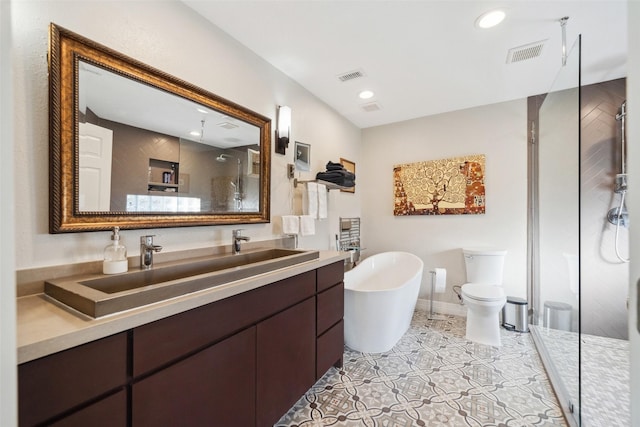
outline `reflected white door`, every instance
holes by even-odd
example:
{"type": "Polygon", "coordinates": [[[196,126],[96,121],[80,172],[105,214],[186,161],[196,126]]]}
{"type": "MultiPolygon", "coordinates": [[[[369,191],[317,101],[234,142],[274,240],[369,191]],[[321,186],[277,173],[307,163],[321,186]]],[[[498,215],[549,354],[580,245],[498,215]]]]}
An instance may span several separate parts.
{"type": "Polygon", "coordinates": [[[90,123],[79,123],[79,211],[110,211],[112,149],[113,131],[90,123]]]}

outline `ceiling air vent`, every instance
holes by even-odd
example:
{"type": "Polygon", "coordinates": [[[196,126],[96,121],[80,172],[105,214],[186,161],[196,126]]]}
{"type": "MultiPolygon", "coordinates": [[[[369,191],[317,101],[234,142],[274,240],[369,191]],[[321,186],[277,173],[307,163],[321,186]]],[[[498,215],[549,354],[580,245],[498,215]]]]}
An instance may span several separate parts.
{"type": "Polygon", "coordinates": [[[225,129],[233,129],[239,127],[238,125],[228,122],[222,122],[217,124],[217,126],[218,126],[225,129]]]}
{"type": "Polygon", "coordinates": [[[364,72],[361,70],[355,70],[348,72],[338,75],[338,79],[342,82],[344,82],[363,77],[365,76],[364,72]]]}
{"type": "Polygon", "coordinates": [[[506,64],[518,62],[535,58],[541,56],[544,45],[547,40],[540,41],[517,47],[510,49],[508,52],[506,64]]]}
{"type": "Polygon", "coordinates": [[[372,112],[377,111],[381,109],[380,105],[376,102],[372,102],[370,103],[364,104],[361,106],[364,111],[367,112],[372,112]]]}

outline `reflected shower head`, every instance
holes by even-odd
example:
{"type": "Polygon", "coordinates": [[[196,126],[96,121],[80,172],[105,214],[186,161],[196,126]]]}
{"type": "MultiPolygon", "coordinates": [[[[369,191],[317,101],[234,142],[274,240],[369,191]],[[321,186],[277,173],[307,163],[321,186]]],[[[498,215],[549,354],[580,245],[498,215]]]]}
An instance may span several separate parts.
{"type": "Polygon", "coordinates": [[[626,100],[621,104],[620,113],[616,114],[615,118],[618,122],[619,121],[625,117],[626,115],[626,100]]]}
{"type": "Polygon", "coordinates": [[[228,157],[229,158],[233,156],[231,156],[223,153],[224,154],[220,154],[216,159],[216,161],[221,162],[226,162],[228,157]]]}

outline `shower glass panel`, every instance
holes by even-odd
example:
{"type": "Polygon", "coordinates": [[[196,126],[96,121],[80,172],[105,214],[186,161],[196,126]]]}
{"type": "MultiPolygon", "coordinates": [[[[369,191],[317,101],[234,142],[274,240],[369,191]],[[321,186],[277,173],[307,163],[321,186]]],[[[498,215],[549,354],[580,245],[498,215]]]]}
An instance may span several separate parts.
{"type": "Polygon", "coordinates": [[[533,272],[533,303],[532,333],[566,416],[571,425],[580,425],[580,406],[579,331],[580,327],[579,302],[579,243],[580,195],[579,180],[580,102],[580,38],[578,38],[569,53],[565,66],[561,67],[553,84],[539,110],[537,144],[537,186],[536,217],[537,231],[534,235],[533,272]]]}

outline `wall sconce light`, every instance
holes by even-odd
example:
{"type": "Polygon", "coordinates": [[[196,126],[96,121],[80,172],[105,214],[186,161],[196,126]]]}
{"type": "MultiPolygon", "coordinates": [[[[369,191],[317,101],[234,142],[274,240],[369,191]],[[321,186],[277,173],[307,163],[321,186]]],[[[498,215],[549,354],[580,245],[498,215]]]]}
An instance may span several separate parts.
{"type": "Polygon", "coordinates": [[[291,111],[290,107],[284,106],[278,106],[277,117],[276,139],[275,152],[284,155],[288,146],[290,138],[291,118],[291,111]]]}

